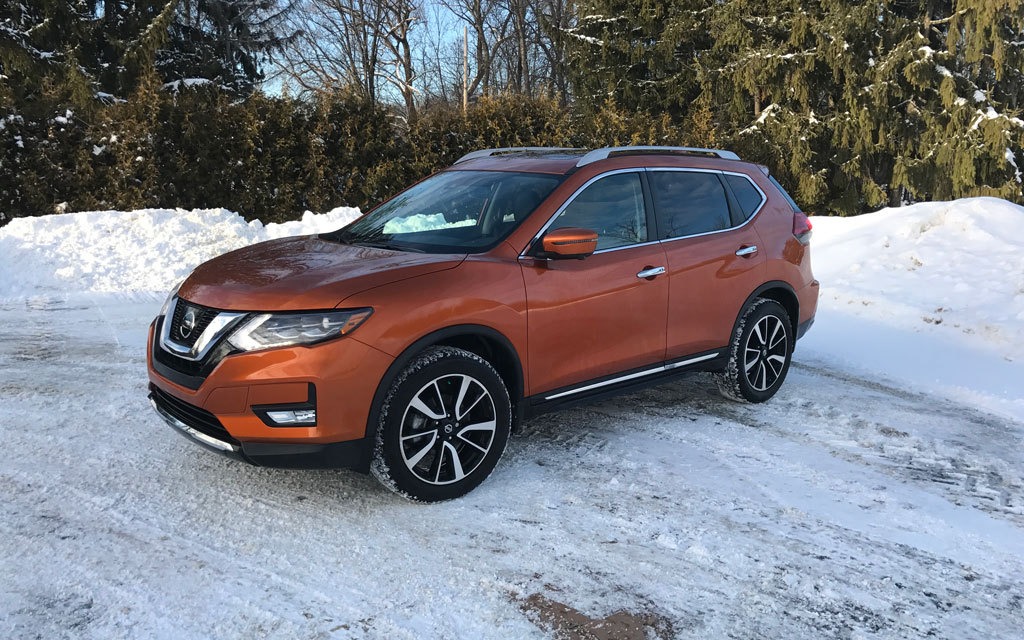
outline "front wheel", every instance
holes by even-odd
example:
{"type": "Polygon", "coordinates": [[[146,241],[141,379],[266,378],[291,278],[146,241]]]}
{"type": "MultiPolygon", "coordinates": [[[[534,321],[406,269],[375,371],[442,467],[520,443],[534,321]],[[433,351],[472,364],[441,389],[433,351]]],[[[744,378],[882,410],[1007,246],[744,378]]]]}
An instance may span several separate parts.
{"type": "Polygon", "coordinates": [[[734,400],[757,403],[770,399],[780,388],[788,372],[794,347],[794,338],[790,318],[785,308],[778,302],[768,299],[757,299],[745,310],[735,331],[729,349],[729,360],[724,371],[716,375],[719,388],[723,395],[734,400]]]}
{"type": "Polygon", "coordinates": [[[500,376],[487,361],[473,353],[452,347],[431,347],[415,358],[393,383],[381,408],[371,471],[388,488],[412,500],[434,502],[460,497],[478,486],[491,472],[504,451],[511,429],[511,405],[508,392],[500,376]]]}

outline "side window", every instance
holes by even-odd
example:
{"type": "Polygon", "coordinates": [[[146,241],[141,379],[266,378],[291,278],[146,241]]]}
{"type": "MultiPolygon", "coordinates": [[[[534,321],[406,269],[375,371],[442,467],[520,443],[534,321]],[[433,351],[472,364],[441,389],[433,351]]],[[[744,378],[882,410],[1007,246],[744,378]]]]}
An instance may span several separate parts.
{"type": "Polygon", "coordinates": [[[753,184],[746,177],[735,175],[726,174],[724,177],[728,183],[739,205],[742,215],[742,220],[748,220],[761,204],[763,199],[761,194],[753,184]]]}
{"type": "Polygon", "coordinates": [[[662,229],[663,239],[692,235],[726,229],[732,226],[728,201],[724,187],[717,174],[691,171],[651,171],[649,178],[655,206],[662,229]]]}
{"type": "Polygon", "coordinates": [[[551,225],[551,229],[578,227],[593,230],[598,234],[597,250],[619,247],[646,241],[648,236],[641,178],[638,172],[629,172],[609,176],[598,180],[579,193],[551,225]]]}

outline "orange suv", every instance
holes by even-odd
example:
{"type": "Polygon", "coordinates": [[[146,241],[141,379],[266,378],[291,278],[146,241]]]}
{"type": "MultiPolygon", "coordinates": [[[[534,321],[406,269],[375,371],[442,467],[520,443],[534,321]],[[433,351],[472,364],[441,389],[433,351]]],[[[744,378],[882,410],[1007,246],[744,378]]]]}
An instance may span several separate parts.
{"type": "Polygon", "coordinates": [[[286,467],[348,467],[371,472],[391,489],[417,501],[438,501],[463,495],[484,480],[494,468],[515,425],[531,415],[652,384],[692,371],[714,371],[723,394],[738,401],[761,402],[773,396],[785,379],[796,341],[813,323],[819,287],[811,272],[808,244],[812,225],[765,167],[745,162],[729,151],[668,147],[620,147],[595,150],[516,148],[477,151],[392,198],[344,228],[331,233],[269,241],[225,254],[198,267],[169,297],[151,327],[148,354],[150,398],[158,414],[181,433],[209,448],[255,464],[286,467]]]}

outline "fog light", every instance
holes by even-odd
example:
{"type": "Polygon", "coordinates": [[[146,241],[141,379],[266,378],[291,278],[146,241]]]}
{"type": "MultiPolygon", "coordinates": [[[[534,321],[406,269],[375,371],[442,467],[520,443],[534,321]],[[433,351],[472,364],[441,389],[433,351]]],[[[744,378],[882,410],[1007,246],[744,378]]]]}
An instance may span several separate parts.
{"type": "Polygon", "coordinates": [[[317,414],[316,389],[314,383],[307,383],[308,391],[307,400],[303,402],[297,402],[274,404],[251,405],[252,410],[267,427],[317,427],[317,414]]]}
{"type": "Polygon", "coordinates": [[[298,426],[305,425],[316,425],[316,411],[313,409],[299,409],[297,410],[278,410],[266,412],[267,417],[275,423],[281,425],[294,425],[298,426]]]}

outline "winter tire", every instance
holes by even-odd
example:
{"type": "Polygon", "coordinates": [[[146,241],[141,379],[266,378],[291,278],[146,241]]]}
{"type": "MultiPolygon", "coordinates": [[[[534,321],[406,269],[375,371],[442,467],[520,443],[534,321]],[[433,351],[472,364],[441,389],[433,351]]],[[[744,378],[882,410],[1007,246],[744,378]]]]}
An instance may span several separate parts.
{"type": "Polygon", "coordinates": [[[388,488],[410,499],[425,502],[436,502],[460,497],[478,486],[492,471],[504,451],[511,429],[511,405],[508,392],[499,374],[487,361],[473,353],[453,347],[431,347],[415,358],[393,383],[382,405],[371,469],[374,475],[388,488]]]}
{"type": "Polygon", "coordinates": [[[758,403],[766,401],[775,395],[785,379],[790,365],[795,341],[789,315],[781,303],[768,299],[756,299],[743,313],[733,335],[729,348],[729,359],[724,371],[716,375],[719,388],[723,395],[736,401],[758,403]]]}

